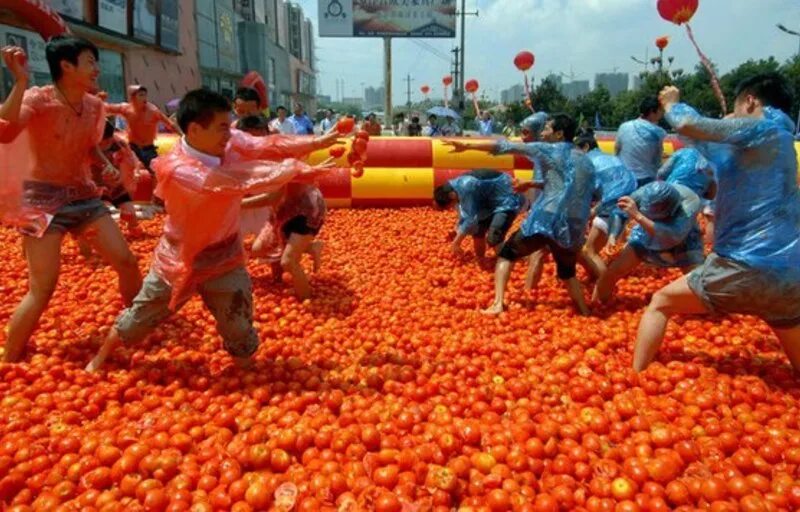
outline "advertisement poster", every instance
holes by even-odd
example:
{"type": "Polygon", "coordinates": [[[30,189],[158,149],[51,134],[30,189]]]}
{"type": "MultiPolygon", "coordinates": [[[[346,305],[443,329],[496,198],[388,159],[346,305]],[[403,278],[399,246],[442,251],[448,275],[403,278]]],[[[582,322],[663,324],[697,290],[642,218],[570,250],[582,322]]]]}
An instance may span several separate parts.
{"type": "Polygon", "coordinates": [[[84,3],[83,0],[49,0],[49,4],[52,8],[60,13],[73,18],[82,20],[85,19],[84,3]]]}
{"type": "Polygon", "coordinates": [[[128,34],[128,4],[127,0],[98,0],[98,22],[101,27],[114,31],[121,34],[128,34]]]}
{"type": "Polygon", "coordinates": [[[455,37],[456,8],[456,0],[318,0],[320,33],[321,37],[412,37],[451,38],[455,37]]]}

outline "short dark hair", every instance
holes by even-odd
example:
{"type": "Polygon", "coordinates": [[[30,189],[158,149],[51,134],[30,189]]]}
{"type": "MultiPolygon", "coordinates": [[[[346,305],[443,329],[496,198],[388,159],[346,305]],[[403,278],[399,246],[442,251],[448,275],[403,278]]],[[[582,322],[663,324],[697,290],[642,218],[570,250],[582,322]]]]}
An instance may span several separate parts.
{"type": "Polygon", "coordinates": [[[288,112],[287,108],[285,106],[281,105],[276,108],[276,112],[283,110],[288,112]]]}
{"type": "Polygon", "coordinates": [[[557,113],[550,116],[549,121],[552,121],[552,128],[555,133],[561,131],[565,142],[572,142],[575,136],[577,125],[576,121],[569,115],[565,113],[557,113]]]}
{"type": "Polygon", "coordinates": [[[88,51],[98,60],[99,54],[97,47],[91,42],[83,38],[67,35],[68,36],[59,35],[50,39],[46,46],[46,56],[52,80],[56,82],[62,78],[63,72],[61,65],[61,61],[66,61],[77,66],[79,57],[83,52],[88,51]]]}
{"type": "Polygon", "coordinates": [[[243,101],[249,102],[251,101],[260,104],[260,97],[258,93],[255,89],[248,87],[240,87],[236,92],[235,99],[239,99],[243,101]]]}
{"type": "Polygon", "coordinates": [[[590,128],[582,128],[576,133],[574,142],[576,146],[582,148],[587,145],[589,151],[599,148],[597,141],[595,137],[594,130],[590,128]]]}
{"type": "Polygon", "coordinates": [[[785,77],[779,73],[775,72],[770,72],[756,75],[746,79],[739,83],[736,88],[735,95],[737,99],[743,95],[747,94],[755,97],[764,105],[779,109],[788,114],[790,113],[793,100],[791,90],[785,77]]]}
{"type": "Polygon", "coordinates": [[[428,118],[428,120],[438,120],[438,117],[434,114],[430,114],[428,118]]]}
{"type": "Polygon", "coordinates": [[[269,130],[269,120],[264,115],[258,114],[256,115],[249,115],[240,119],[237,124],[237,128],[243,131],[269,130]]]}
{"type": "Polygon", "coordinates": [[[640,104],[639,109],[641,116],[645,117],[653,113],[657,112],[661,107],[660,103],[657,97],[652,96],[644,98],[640,104]]]}
{"type": "Polygon", "coordinates": [[[206,89],[197,89],[187,93],[180,102],[177,113],[177,120],[180,127],[183,132],[187,132],[190,123],[197,123],[206,128],[218,112],[228,113],[231,109],[229,100],[224,96],[216,92],[206,89]]]}
{"type": "Polygon", "coordinates": [[[419,123],[419,118],[418,116],[414,116],[411,118],[411,122],[414,123],[419,123]]]}
{"type": "Polygon", "coordinates": [[[114,125],[115,117],[107,117],[106,120],[105,127],[104,125],[103,140],[108,139],[112,137],[116,131],[115,124],[114,125]]]}
{"type": "Polygon", "coordinates": [[[441,208],[445,208],[451,204],[453,200],[450,196],[451,193],[454,192],[454,188],[448,182],[435,188],[434,193],[434,199],[436,204],[441,208]]]}

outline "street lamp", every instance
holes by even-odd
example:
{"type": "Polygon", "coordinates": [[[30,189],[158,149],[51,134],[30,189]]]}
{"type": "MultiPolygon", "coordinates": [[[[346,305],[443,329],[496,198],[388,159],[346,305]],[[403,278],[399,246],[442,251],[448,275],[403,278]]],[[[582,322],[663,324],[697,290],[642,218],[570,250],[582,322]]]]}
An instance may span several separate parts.
{"type": "MultiPolygon", "coordinates": [[[[782,24],[780,24],[780,23],[776,25],[778,29],[785,33],[798,37],[800,40],[800,32],[795,31],[788,28],[782,24]]],[[[798,49],[798,55],[800,55],[800,46],[798,49]]]]}

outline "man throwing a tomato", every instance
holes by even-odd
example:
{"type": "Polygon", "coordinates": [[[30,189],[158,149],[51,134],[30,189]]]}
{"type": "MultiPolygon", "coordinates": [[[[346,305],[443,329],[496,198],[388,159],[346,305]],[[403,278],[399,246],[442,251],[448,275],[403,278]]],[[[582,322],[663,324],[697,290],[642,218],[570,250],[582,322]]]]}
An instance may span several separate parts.
{"type": "Polygon", "coordinates": [[[699,147],[717,168],[716,219],[713,251],[702,266],[658,291],[653,297],[640,322],[632,364],[636,371],[642,371],[653,361],[662,342],[669,317],[676,314],[736,313],[754,315],[766,321],[779,339],[793,367],[800,372],[800,192],[797,185],[797,163],[792,134],[794,125],[786,113],[790,111],[793,100],[785,78],[776,73],[757,75],[742,82],[737,88],[733,114],[724,120],[704,118],[688,105],[680,103],[680,91],[674,87],[666,87],[659,96],[668,121],[681,135],[709,143],[699,147]]]}
{"type": "Polygon", "coordinates": [[[87,371],[96,371],[120,343],[131,344],[142,339],[197,292],[216,320],[226,350],[239,365],[247,364],[259,343],[252,316],[252,285],[246,270],[240,223],[242,198],[248,194],[262,194],[276,191],[293,180],[308,180],[330,168],[330,160],[314,168],[294,158],[306,155],[310,149],[320,149],[335,142],[336,135],[323,139],[310,139],[293,144],[291,140],[282,140],[277,145],[270,136],[256,137],[231,129],[230,104],[225,97],[207,90],[199,89],[188,93],[181,101],[177,118],[184,136],[169,154],[154,161],[154,167],[158,180],[157,192],[165,201],[167,214],[163,234],[156,248],[151,269],[131,307],[120,315],[96,356],[87,367],[87,371]]]}

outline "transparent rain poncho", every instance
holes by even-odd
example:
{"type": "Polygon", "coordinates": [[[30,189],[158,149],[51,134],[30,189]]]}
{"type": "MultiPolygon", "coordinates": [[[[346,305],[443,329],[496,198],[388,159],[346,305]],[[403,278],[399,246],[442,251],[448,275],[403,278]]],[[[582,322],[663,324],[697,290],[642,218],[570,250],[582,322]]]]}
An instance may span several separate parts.
{"type": "Polygon", "coordinates": [[[714,251],[719,255],[759,269],[778,271],[786,279],[800,280],[800,195],[797,184],[797,161],[792,133],[794,124],[782,111],[768,107],[764,108],[764,118],[734,118],[718,120],[703,117],[686,104],[677,104],[666,116],[667,120],[681,135],[709,143],[697,146],[715,166],[717,175],[717,195],[715,201],[715,214],[714,251]]]}
{"type": "Polygon", "coordinates": [[[715,180],[713,166],[700,152],[696,147],[685,147],[675,152],[658,172],[657,178],[672,184],[679,184],[689,188],[702,198],[706,197],[715,180]]]}
{"type": "MultiPolygon", "coordinates": [[[[536,112],[523,120],[520,124],[521,129],[526,129],[530,131],[533,141],[539,141],[549,116],[546,112],[536,112]]],[[[534,177],[533,181],[536,183],[543,183],[543,179],[541,174],[540,167],[532,156],[526,155],[534,165],[534,177]]]]}
{"type": "Polygon", "coordinates": [[[171,153],[154,161],[153,166],[158,182],[156,194],[164,200],[167,213],[163,235],[156,248],[152,267],[173,289],[170,306],[174,308],[193,293],[199,283],[232,270],[245,262],[240,232],[241,202],[245,195],[274,192],[308,169],[307,164],[291,158],[278,162],[261,160],[265,155],[274,154],[274,148],[268,148],[270,138],[257,138],[235,133],[228,145],[222,166],[213,167],[192,156],[183,142],[177,144],[171,153]]]}
{"type": "Polygon", "coordinates": [[[615,152],[629,170],[633,172],[638,180],[649,179],[655,179],[658,170],[662,163],[663,147],[663,142],[666,136],[666,131],[654,124],[644,119],[635,119],[622,124],[617,133],[615,145],[615,152]]]}
{"type": "Polygon", "coordinates": [[[637,189],[637,183],[634,174],[616,157],[604,153],[597,148],[587,153],[595,169],[595,187],[601,194],[600,203],[597,208],[597,214],[601,216],[609,216],[615,212],[619,212],[617,202],[619,198],[632,194],[637,189]]]}
{"type": "Polygon", "coordinates": [[[458,209],[459,217],[457,229],[459,233],[471,235],[477,232],[480,222],[484,221],[499,213],[506,212],[519,213],[525,199],[514,191],[512,178],[506,174],[502,174],[496,178],[488,179],[480,179],[468,174],[448,181],[459,197],[458,209]]]}
{"type": "Polygon", "coordinates": [[[543,235],[550,238],[563,248],[577,250],[583,245],[592,200],[596,195],[594,167],[587,156],[570,143],[512,143],[502,140],[497,143],[494,154],[518,153],[540,162],[544,187],[520,228],[524,236],[543,235]]]}
{"type": "Polygon", "coordinates": [[[102,100],[90,95],[84,95],[79,115],[58,99],[58,94],[53,86],[31,88],[25,91],[18,123],[0,122],[0,220],[19,228],[28,235],[38,237],[44,234],[53,215],[63,206],[74,201],[97,197],[99,192],[92,178],[91,166],[94,149],[102,138],[105,121],[102,100]]]}
{"type": "Polygon", "coordinates": [[[702,240],[696,217],[701,208],[700,198],[688,187],[660,182],[654,182],[640,188],[631,195],[643,215],[655,223],[655,234],[650,236],[641,225],[636,225],[631,232],[628,244],[638,249],[637,253],[645,262],[662,267],[685,267],[701,264],[704,258],[702,240]]]}

